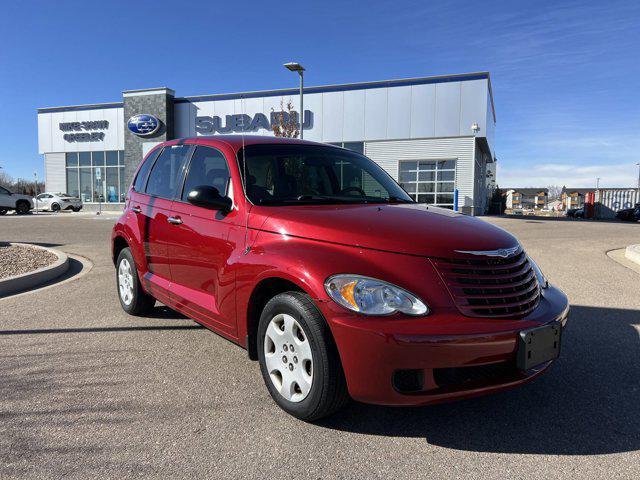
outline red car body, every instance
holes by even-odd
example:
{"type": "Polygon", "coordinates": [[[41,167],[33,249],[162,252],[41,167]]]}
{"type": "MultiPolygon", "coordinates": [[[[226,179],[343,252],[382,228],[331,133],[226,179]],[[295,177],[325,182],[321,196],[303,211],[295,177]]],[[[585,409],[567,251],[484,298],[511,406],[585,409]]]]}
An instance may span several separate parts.
{"type": "Polygon", "coordinates": [[[513,235],[478,219],[419,204],[266,206],[252,205],[244,193],[237,153],[245,145],[279,142],[307,144],[311,142],[263,137],[218,136],[176,140],[159,145],[194,144],[214,147],[224,154],[229,166],[235,206],[226,216],[187,203],[153,197],[129,190],[125,210],[112,231],[114,261],[122,247],[129,246],[144,290],[163,303],[243,347],[255,358],[257,320],[266,295],[292,288],[308,293],[326,320],[338,349],[350,396],[359,401],[389,405],[421,405],[477,395],[512,387],[537,377],[553,362],[549,361],[525,371],[514,368],[519,345],[520,331],[555,322],[565,325],[569,309],[567,297],[550,284],[525,315],[469,315],[459,303],[442,260],[468,262],[470,255],[459,251],[492,251],[519,246],[513,235]],[[345,309],[329,298],[324,285],[326,278],[339,273],[352,273],[380,279],[408,290],[428,303],[429,315],[419,317],[399,314],[377,317],[366,316],[345,309]],[[407,379],[421,379],[406,389],[399,388],[398,372],[409,372],[407,379]],[[179,217],[181,225],[169,223],[168,217],[179,217]]]}

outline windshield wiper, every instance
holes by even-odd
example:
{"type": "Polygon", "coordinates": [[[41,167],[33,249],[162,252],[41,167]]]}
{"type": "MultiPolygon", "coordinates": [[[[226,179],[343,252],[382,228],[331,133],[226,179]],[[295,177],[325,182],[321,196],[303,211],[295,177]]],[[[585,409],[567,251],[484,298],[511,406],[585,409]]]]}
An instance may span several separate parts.
{"type": "Polygon", "coordinates": [[[387,199],[389,203],[393,202],[408,203],[415,203],[415,201],[411,200],[407,200],[407,199],[395,196],[391,196],[387,199]]]}
{"type": "Polygon", "coordinates": [[[294,198],[281,198],[263,199],[257,202],[262,205],[271,205],[294,204],[306,204],[329,203],[355,203],[354,201],[340,197],[309,195],[301,195],[294,198]]]}
{"type": "Polygon", "coordinates": [[[301,195],[296,198],[297,201],[313,201],[330,202],[353,203],[354,201],[359,199],[355,196],[354,199],[346,198],[342,196],[318,195],[311,195],[305,194],[307,195],[301,195]]]}
{"type": "Polygon", "coordinates": [[[303,204],[314,204],[319,203],[338,204],[359,204],[382,203],[390,203],[394,202],[405,203],[415,203],[411,201],[400,197],[392,196],[388,198],[378,197],[341,196],[333,195],[320,195],[304,194],[296,197],[283,198],[261,199],[258,203],[262,205],[303,204]]]}

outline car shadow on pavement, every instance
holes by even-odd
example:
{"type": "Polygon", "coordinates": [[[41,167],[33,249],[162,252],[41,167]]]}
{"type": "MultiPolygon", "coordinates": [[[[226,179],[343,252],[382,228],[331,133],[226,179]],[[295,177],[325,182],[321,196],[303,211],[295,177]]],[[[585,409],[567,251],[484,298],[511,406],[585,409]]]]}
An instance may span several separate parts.
{"type": "Polygon", "coordinates": [[[126,332],[131,331],[143,331],[180,330],[201,329],[205,328],[198,324],[189,324],[187,325],[166,325],[144,326],[129,326],[107,327],[84,327],[76,328],[42,329],[3,330],[0,330],[0,336],[17,335],[53,334],[84,333],[126,332]]]}
{"type": "Polygon", "coordinates": [[[146,316],[146,318],[160,320],[190,320],[185,324],[159,325],[129,325],[102,327],[82,327],[60,328],[0,330],[0,336],[17,335],[52,334],[79,333],[94,333],[117,332],[140,331],[182,330],[202,329],[206,328],[192,321],[185,316],[163,305],[157,305],[146,316]]]}
{"type": "Polygon", "coordinates": [[[579,306],[573,306],[567,328],[564,333],[561,357],[545,375],[530,383],[509,391],[459,402],[416,408],[396,408],[365,405],[353,402],[346,409],[318,424],[328,428],[372,435],[424,438],[429,444],[466,451],[558,455],[593,455],[640,450],[640,311],[579,306]]]}

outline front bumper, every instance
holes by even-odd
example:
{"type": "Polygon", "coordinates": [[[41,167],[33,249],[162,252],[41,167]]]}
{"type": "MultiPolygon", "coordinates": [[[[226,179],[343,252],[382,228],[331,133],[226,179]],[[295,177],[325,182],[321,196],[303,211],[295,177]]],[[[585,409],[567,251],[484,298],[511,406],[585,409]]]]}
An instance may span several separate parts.
{"type": "Polygon", "coordinates": [[[549,286],[535,311],[523,319],[513,320],[464,317],[455,310],[437,311],[426,317],[398,317],[376,318],[350,314],[326,304],[321,307],[329,323],[339,351],[351,397],[362,402],[387,405],[423,405],[469,397],[510,388],[531,380],[545,371],[552,361],[527,371],[520,371],[515,368],[519,331],[554,322],[566,324],[569,308],[567,297],[555,287],[549,286]]]}

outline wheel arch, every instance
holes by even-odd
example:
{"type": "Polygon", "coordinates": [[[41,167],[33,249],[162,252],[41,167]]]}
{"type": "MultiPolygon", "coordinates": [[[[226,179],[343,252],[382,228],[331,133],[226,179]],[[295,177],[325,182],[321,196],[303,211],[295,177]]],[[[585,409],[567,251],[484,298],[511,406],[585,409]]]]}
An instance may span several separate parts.
{"type": "Polygon", "coordinates": [[[16,199],[15,208],[17,210],[20,204],[27,204],[30,211],[31,207],[31,203],[27,200],[23,198],[21,198],[17,200],[16,199]]]}
{"type": "Polygon", "coordinates": [[[125,237],[121,235],[116,235],[113,240],[112,253],[112,260],[115,266],[119,255],[122,250],[129,247],[129,244],[125,237]]]}
{"type": "Polygon", "coordinates": [[[303,286],[291,279],[280,276],[271,276],[262,279],[256,284],[250,295],[246,310],[246,347],[250,360],[258,360],[257,347],[257,335],[258,325],[262,311],[267,302],[276,295],[290,291],[295,291],[307,294],[313,297],[303,286]]]}

